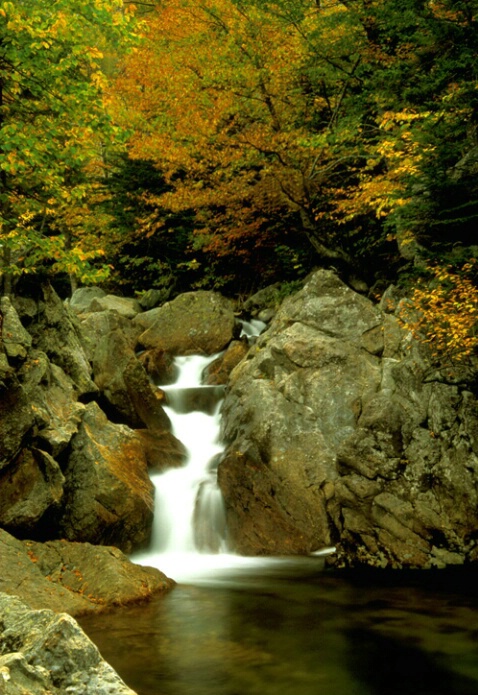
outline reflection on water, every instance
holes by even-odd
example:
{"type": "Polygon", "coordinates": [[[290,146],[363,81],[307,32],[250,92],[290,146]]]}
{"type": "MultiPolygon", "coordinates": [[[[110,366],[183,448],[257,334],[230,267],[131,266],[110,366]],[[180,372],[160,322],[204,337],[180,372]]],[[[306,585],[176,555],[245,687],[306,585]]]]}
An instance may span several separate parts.
{"type": "Polygon", "coordinates": [[[177,586],[171,593],[148,604],[110,614],[82,619],[81,623],[107,659],[140,695],[347,695],[478,695],[478,601],[476,590],[477,572],[357,573],[341,574],[321,570],[320,561],[288,561],[220,572],[218,579],[177,586]]]}

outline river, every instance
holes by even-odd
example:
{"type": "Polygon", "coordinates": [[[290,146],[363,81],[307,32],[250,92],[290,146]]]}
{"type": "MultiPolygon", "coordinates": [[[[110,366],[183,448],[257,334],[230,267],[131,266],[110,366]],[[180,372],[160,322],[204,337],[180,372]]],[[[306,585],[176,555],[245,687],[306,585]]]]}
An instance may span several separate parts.
{"type": "MultiPolygon", "coordinates": [[[[228,554],[222,500],[216,481],[216,469],[222,446],[218,440],[221,388],[200,386],[201,374],[209,360],[198,357],[178,358],[178,381],[166,390],[173,430],[189,451],[187,466],[152,478],[156,488],[156,506],[152,548],[132,560],[157,567],[177,581],[175,590],[144,605],[126,608],[105,615],[85,617],[80,622],[107,660],[139,695],[376,695],[478,695],[478,572],[469,570],[414,572],[361,571],[340,572],[325,568],[325,557],[287,558],[243,558],[228,554]]],[[[248,326],[249,335],[261,329],[259,325],[248,326]]]]}

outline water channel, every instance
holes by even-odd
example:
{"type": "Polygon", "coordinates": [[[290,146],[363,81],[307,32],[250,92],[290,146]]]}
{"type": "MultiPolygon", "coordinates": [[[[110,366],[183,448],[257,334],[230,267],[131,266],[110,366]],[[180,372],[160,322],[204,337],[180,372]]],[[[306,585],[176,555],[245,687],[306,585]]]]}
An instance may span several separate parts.
{"type": "MultiPolygon", "coordinates": [[[[81,624],[111,664],[138,695],[403,695],[478,695],[478,572],[469,570],[395,573],[339,572],[326,569],[323,557],[291,558],[243,558],[229,554],[225,543],[223,507],[215,472],[222,445],[218,441],[221,388],[200,386],[201,373],[211,358],[178,358],[178,381],[167,389],[173,431],[190,452],[186,467],[155,476],[156,508],[152,545],[147,553],[132,558],[137,562],[158,567],[179,583],[172,592],[145,605],[132,607],[106,615],[82,618],[81,624]]],[[[258,326],[246,327],[252,334],[258,326]]]]}

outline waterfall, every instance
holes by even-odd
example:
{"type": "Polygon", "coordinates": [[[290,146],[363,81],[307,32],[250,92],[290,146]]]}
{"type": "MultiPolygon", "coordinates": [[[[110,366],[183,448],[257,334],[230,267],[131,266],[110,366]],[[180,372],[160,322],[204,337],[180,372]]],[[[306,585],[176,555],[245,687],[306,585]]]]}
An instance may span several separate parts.
{"type": "MultiPolygon", "coordinates": [[[[171,420],[173,433],[187,449],[187,465],[151,476],[155,489],[155,512],[151,548],[130,558],[135,562],[156,567],[178,582],[206,583],[239,576],[242,572],[274,570],[290,562],[288,558],[246,558],[227,552],[224,503],[217,482],[217,468],[223,449],[219,439],[220,425],[220,413],[224,387],[202,385],[202,376],[205,369],[218,355],[206,357],[196,355],[175,358],[177,379],[174,384],[160,387],[166,394],[168,404],[165,408],[171,420]]],[[[252,338],[260,334],[265,326],[260,320],[243,324],[242,335],[252,338]]],[[[335,547],[313,553],[316,559],[335,551],[335,547]]]]}
{"type": "Polygon", "coordinates": [[[153,549],[165,553],[217,552],[224,551],[225,519],[223,503],[216,479],[216,465],[218,456],[222,451],[218,436],[220,424],[220,409],[223,393],[223,387],[201,385],[201,376],[206,366],[217,357],[190,356],[176,358],[176,365],[179,375],[175,384],[161,388],[166,394],[168,404],[165,409],[171,420],[173,433],[187,449],[187,463],[184,467],[170,470],[154,477],[156,508],[152,542],[153,549]]]}
{"type": "MultiPolygon", "coordinates": [[[[210,568],[228,566],[235,561],[235,557],[227,553],[225,537],[225,513],[223,499],[217,483],[217,467],[223,448],[219,439],[221,406],[224,390],[223,386],[207,386],[202,384],[202,376],[206,367],[219,356],[176,356],[175,365],[178,376],[174,384],[160,387],[165,393],[167,402],[165,409],[171,421],[173,433],[187,449],[187,462],[184,467],[173,469],[151,476],[155,489],[155,512],[151,546],[147,552],[133,557],[133,561],[158,567],[175,579],[181,579],[199,568],[210,568]]],[[[249,338],[259,335],[266,325],[259,321],[243,322],[242,335],[249,338]]]]}

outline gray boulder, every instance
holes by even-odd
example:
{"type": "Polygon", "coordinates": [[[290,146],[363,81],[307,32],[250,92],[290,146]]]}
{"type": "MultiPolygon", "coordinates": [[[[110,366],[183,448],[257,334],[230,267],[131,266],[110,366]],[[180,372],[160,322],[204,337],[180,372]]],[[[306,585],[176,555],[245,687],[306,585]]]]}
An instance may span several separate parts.
{"type": "Polygon", "coordinates": [[[81,327],[83,338],[83,343],[87,355],[90,362],[93,363],[96,351],[102,340],[112,333],[122,333],[125,343],[133,351],[141,330],[132,323],[132,321],[119,314],[115,311],[102,311],[100,312],[93,312],[80,316],[81,327]]]}
{"type": "Polygon", "coordinates": [[[0,312],[2,319],[2,331],[1,329],[2,346],[8,359],[13,362],[25,359],[28,351],[32,344],[32,339],[29,333],[25,330],[15,309],[11,303],[9,297],[4,296],[0,298],[0,312]]]}
{"type": "Polygon", "coordinates": [[[85,634],[74,619],[65,613],[57,614],[47,610],[31,610],[18,599],[0,593],[0,692],[4,695],[60,695],[67,693],[82,695],[134,695],[117,674],[102,658],[97,648],[85,634]]]}
{"type": "Polygon", "coordinates": [[[51,513],[57,510],[60,506],[63,496],[64,477],[56,461],[46,452],[35,449],[24,449],[13,463],[7,468],[0,472],[0,526],[16,534],[24,537],[36,533],[36,527],[47,512],[51,513]]]}
{"type": "Polygon", "coordinates": [[[268,331],[261,336],[243,361],[233,370],[223,409],[223,436],[228,446],[217,473],[226,504],[231,547],[245,554],[282,553],[309,553],[323,546],[337,545],[337,564],[403,567],[430,567],[476,560],[478,552],[475,546],[478,460],[477,456],[478,408],[474,395],[440,383],[426,383],[429,364],[425,350],[400,328],[398,320],[346,286],[330,271],[319,271],[311,276],[302,291],[285,301],[268,331]]]}
{"type": "Polygon", "coordinates": [[[90,312],[114,311],[125,318],[130,319],[134,318],[138,313],[142,312],[141,306],[137,300],[133,298],[128,298],[111,295],[107,295],[103,297],[94,298],[90,305],[89,310],[90,312]]]}
{"type": "Polygon", "coordinates": [[[97,389],[91,377],[92,370],[83,346],[83,338],[77,317],[66,307],[50,285],[44,285],[41,289],[41,297],[37,305],[37,314],[26,327],[33,340],[33,346],[47,355],[51,362],[62,368],[75,384],[78,396],[97,393],[97,389]]]}
{"type": "Polygon", "coordinates": [[[146,349],[160,349],[173,355],[204,354],[210,355],[220,351],[228,345],[236,333],[236,324],[232,304],[218,293],[206,291],[199,291],[182,294],[160,307],[140,314],[134,319],[134,323],[144,329],[138,340],[140,346],[146,349]]]}
{"type": "Polygon", "coordinates": [[[146,457],[140,440],[129,427],[109,422],[97,404],[93,401],[86,408],[80,428],[71,443],[71,452],[64,470],[65,481],[65,498],[58,531],[67,539],[107,545],[115,545],[127,552],[147,544],[150,536],[153,517],[153,487],[149,478],[146,457]]]}
{"type": "Polygon", "coordinates": [[[0,528],[0,556],[2,570],[0,574],[0,591],[18,597],[30,607],[36,609],[47,608],[57,612],[65,611],[72,615],[95,613],[116,607],[148,600],[155,594],[169,591],[175,584],[157,569],[133,564],[118,548],[57,540],[44,543],[18,540],[0,528]]]}
{"type": "Polygon", "coordinates": [[[91,286],[89,287],[83,287],[76,289],[67,303],[68,305],[75,313],[80,314],[88,313],[91,309],[90,308],[93,300],[102,298],[106,296],[106,292],[97,286],[91,286]]]}

